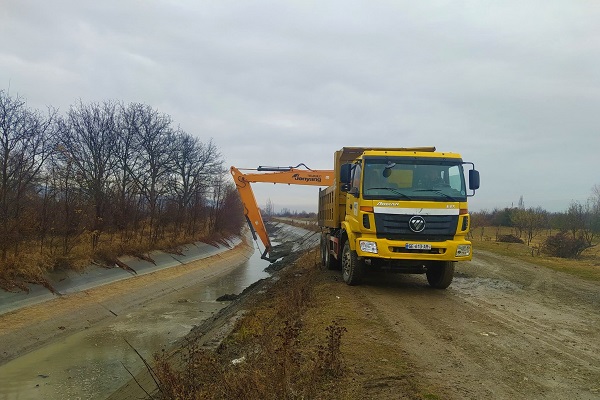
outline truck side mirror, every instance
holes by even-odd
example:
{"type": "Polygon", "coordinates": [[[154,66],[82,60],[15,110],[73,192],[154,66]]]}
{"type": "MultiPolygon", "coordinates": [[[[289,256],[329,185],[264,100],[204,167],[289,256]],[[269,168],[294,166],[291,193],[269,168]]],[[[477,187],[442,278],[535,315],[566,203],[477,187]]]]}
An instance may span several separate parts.
{"type": "Polygon", "coordinates": [[[480,186],[480,176],[479,171],[472,169],[473,170],[469,170],[469,189],[474,190],[478,189],[480,186]]]}
{"type": "Polygon", "coordinates": [[[351,185],[352,164],[343,164],[340,168],[340,179],[341,187],[340,187],[342,191],[346,192],[350,189],[351,185]]]}

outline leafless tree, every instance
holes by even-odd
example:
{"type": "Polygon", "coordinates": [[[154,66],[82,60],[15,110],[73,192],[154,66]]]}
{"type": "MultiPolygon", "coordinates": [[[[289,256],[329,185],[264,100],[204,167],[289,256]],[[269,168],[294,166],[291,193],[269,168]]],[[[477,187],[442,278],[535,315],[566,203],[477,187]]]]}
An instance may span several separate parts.
{"type": "Polygon", "coordinates": [[[20,96],[12,97],[4,91],[0,89],[0,248],[2,259],[6,259],[8,248],[13,244],[17,252],[23,229],[28,226],[21,220],[27,203],[25,200],[28,195],[35,196],[39,189],[35,185],[40,176],[40,172],[45,162],[51,153],[50,140],[56,131],[56,110],[49,109],[47,115],[43,115],[39,112],[28,109],[24,100],[20,96]]]}
{"type": "Polygon", "coordinates": [[[96,248],[100,235],[103,230],[107,216],[107,209],[109,201],[109,192],[113,183],[110,179],[113,175],[117,160],[115,156],[117,128],[116,119],[117,103],[108,101],[101,104],[96,103],[84,104],[80,101],[76,106],[72,106],[68,112],[61,131],[61,149],[72,164],[79,185],[88,196],[90,205],[93,209],[90,229],[92,233],[92,247],[96,248]]]}
{"type": "Polygon", "coordinates": [[[221,230],[227,232],[236,232],[240,230],[244,223],[243,212],[243,207],[237,190],[234,184],[230,182],[224,185],[222,199],[219,209],[217,211],[216,226],[221,230]]]}
{"type": "Polygon", "coordinates": [[[571,203],[567,212],[567,217],[565,221],[567,225],[567,229],[571,232],[573,239],[582,239],[588,247],[592,246],[594,240],[600,229],[600,208],[593,196],[584,203],[574,201],[571,203]]]}
{"type": "Polygon", "coordinates": [[[50,181],[48,195],[51,195],[54,202],[52,209],[53,215],[51,227],[55,235],[60,237],[60,257],[64,258],[68,257],[73,248],[78,244],[85,228],[86,212],[86,196],[83,189],[76,178],[74,163],[71,157],[59,148],[57,152],[53,153],[50,163],[50,181]]]}
{"type": "Polygon", "coordinates": [[[178,229],[186,214],[193,205],[193,200],[198,198],[198,194],[205,193],[214,176],[218,176],[223,174],[223,163],[222,158],[212,140],[205,144],[198,139],[182,131],[178,131],[176,135],[174,154],[174,167],[171,182],[171,189],[176,198],[178,214],[178,229]]]}
{"type": "Polygon", "coordinates": [[[274,216],[275,212],[275,208],[273,203],[269,197],[266,202],[264,212],[265,216],[270,217],[274,216]]]}
{"type": "Polygon", "coordinates": [[[567,213],[567,217],[564,222],[566,223],[565,229],[571,232],[573,239],[576,239],[578,233],[585,225],[585,208],[583,204],[577,201],[573,201],[569,206],[567,213]]]}
{"type": "Polygon", "coordinates": [[[118,132],[116,136],[114,154],[116,161],[113,178],[114,182],[113,201],[113,217],[117,230],[122,233],[121,239],[127,242],[130,238],[131,230],[135,230],[140,215],[140,211],[136,206],[139,193],[139,189],[135,182],[133,171],[135,170],[137,137],[139,133],[140,118],[145,108],[138,104],[131,104],[128,106],[121,105],[118,115],[118,132]]]}
{"type": "Polygon", "coordinates": [[[136,152],[131,154],[133,159],[129,162],[130,175],[140,192],[148,211],[151,241],[155,241],[159,234],[157,225],[161,202],[165,200],[168,189],[168,183],[174,168],[174,134],[171,124],[171,118],[167,115],[159,112],[144,104],[130,104],[129,110],[136,113],[136,118],[126,121],[132,124],[126,128],[135,133],[133,144],[136,152]]]}
{"type": "Polygon", "coordinates": [[[548,220],[548,213],[540,207],[532,208],[526,209],[518,208],[511,210],[511,221],[513,226],[517,229],[519,238],[520,236],[521,238],[524,232],[527,245],[530,245],[532,241],[539,233],[542,230],[547,226],[548,220]]]}
{"type": "MultiPolygon", "coordinates": [[[[595,184],[592,189],[592,193],[588,201],[590,206],[591,218],[590,229],[596,236],[600,235],[600,184],[595,184]]],[[[591,240],[590,243],[591,246],[591,240]]]]}

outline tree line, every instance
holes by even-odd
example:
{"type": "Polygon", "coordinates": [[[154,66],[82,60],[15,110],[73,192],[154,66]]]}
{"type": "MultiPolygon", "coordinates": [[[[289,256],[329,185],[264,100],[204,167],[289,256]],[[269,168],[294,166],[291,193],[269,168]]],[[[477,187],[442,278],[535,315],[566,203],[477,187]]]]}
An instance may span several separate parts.
{"type": "Polygon", "coordinates": [[[485,210],[472,213],[471,233],[479,232],[483,240],[485,235],[485,227],[496,227],[496,237],[500,227],[513,227],[518,238],[524,238],[524,242],[528,245],[543,231],[548,231],[548,236],[554,236],[548,242],[547,251],[558,250],[561,255],[575,256],[580,254],[585,249],[594,245],[600,236],[600,185],[594,185],[590,195],[586,202],[572,201],[567,210],[563,212],[549,212],[540,207],[530,208],[525,208],[524,203],[521,198],[518,207],[503,208],[490,211],[485,210]]]}
{"type": "Polygon", "coordinates": [[[146,104],[109,101],[98,103],[76,102],[63,116],[50,106],[46,112],[30,109],[24,99],[0,89],[0,265],[6,269],[19,263],[34,252],[52,263],[88,254],[118,253],[160,245],[174,244],[216,232],[237,233],[243,222],[241,208],[235,187],[227,181],[223,158],[213,140],[203,142],[175,125],[171,117],[146,104]]]}

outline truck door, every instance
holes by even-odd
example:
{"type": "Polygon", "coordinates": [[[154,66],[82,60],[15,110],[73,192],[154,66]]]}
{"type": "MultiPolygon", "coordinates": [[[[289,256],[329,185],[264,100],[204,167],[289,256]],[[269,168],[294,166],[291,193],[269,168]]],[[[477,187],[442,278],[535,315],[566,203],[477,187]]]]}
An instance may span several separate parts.
{"type": "Polygon", "coordinates": [[[346,218],[352,227],[352,231],[357,231],[359,228],[358,222],[359,214],[359,200],[361,193],[362,186],[361,184],[362,172],[362,168],[360,164],[354,164],[352,171],[351,187],[347,194],[346,211],[346,218]]]}

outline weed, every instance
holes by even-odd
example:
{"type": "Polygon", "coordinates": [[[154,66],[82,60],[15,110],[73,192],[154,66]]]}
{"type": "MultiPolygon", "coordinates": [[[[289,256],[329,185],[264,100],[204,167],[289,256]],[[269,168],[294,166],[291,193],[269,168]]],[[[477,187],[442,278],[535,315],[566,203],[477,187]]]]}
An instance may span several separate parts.
{"type": "Polygon", "coordinates": [[[568,235],[564,232],[560,232],[555,235],[549,236],[545,239],[542,248],[543,252],[552,256],[563,258],[574,258],[580,255],[588,246],[583,238],[574,238],[568,235]]]}
{"type": "Polygon", "coordinates": [[[345,327],[338,325],[337,321],[333,321],[333,323],[326,328],[327,334],[326,345],[318,345],[317,357],[315,365],[320,372],[328,376],[338,377],[343,371],[342,358],[342,354],[340,350],[342,336],[347,330],[345,327]]]}
{"type": "Polygon", "coordinates": [[[314,398],[321,387],[334,384],[343,371],[341,347],[342,337],[346,329],[335,321],[325,328],[327,334],[322,343],[303,331],[302,316],[311,306],[314,284],[312,280],[319,270],[312,268],[312,255],[308,254],[297,261],[308,268],[294,266],[282,271],[278,283],[267,290],[262,301],[250,310],[237,322],[233,332],[222,343],[216,351],[200,349],[197,342],[187,341],[179,359],[170,358],[165,352],[155,356],[154,365],[162,398],[169,399],[291,399],[314,398]]]}

